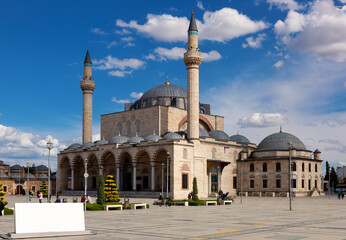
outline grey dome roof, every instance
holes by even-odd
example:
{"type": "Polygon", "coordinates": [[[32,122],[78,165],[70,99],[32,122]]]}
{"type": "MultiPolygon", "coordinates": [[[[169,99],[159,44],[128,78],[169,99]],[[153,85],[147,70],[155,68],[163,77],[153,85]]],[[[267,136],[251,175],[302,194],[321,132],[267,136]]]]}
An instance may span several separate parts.
{"type": "Polygon", "coordinates": [[[213,130],[215,131],[210,131],[209,134],[211,137],[217,140],[227,140],[228,142],[229,138],[228,134],[220,130],[213,130]]]}
{"type": "Polygon", "coordinates": [[[94,142],[96,146],[103,145],[103,144],[107,144],[110,142],[106,140],[99,140],[94,142]]]}
{"type": "Polygon", "coordinates": [[[164,85],[159,85],[152,88],[147,91],[142,95],[141,99],[149,98],[164,97],[179,97],[186,98],[187,96],[187,91],[183,88],[179,86],[170,84],[162,84],[164,85]]]}
{"type": "MultiPolygon", "coordinates": [[[[29,179],[33,179],[36,177],[34,175],[30,173],[29,175],[29,179]]],[[[27,179],[28,178],[28,174],[26,174],[24,178],[27,179]]]]}
{"type": "Polygon", "coordinates": [[[10,170],[23,170],[25,169],[21,166],[17,164],[12,166],[11,165],[10,170]]]}
{"type": "Polygon", "coordinates": [[[35,170],[40,171],[48,171],[48,167],[44,165],[40,165],[36,167],[35,170]]]}
{"type": "Polygon", "coordinates": [[[249,139],[242,135],[236,134],[237,135],[232,135],[230,138],[231,141],[234,141],[238,143],[250,143],[249,139]]]}
{"type": "Polygon", "coordinates": [[[84,148],[88,148],[96,145],[94,144],[96,143],[91,142],[87,142],[83,144],[82,147],[84,148]]]}
{"type": "Polygon", "coordinates": [[[130,140],[129,138],[127,142],[132,143],[140,143],[140,142],[145,140],[141,137],[135,136],[136,137],[131,137],[130,140]]]}
{"type": "Polygon", "coordinates": [[[268,136],[262,140],[258,146],[257,150],[288,150],[288,142],[291,141],[293,145],[293,149],[294,148],[298,150],[306,150],[306,148],[304,144],[295,136],[291,134],[283,132],[278,132],[280,133],[275,133],[268,136]]]}
{"type": "Polygon", "coordinates": [[[48,175],[44,174],[40,174],[38,177],[38,178],[43,179],[48,179],[48,175]]]}
{"type": "Polygon", "coordinates": [[[206,130],[201,128],[199,128],[199,137],[210,137],[210,136],[206,130]]]}
{"type": "Polygon", "coordinates": [[[173,132],[168,132],[170,133],[166,133],[163,137],[163,139],[183,139],[183,138],[180,134],[173,132]]]}
{"type": "Polygon", "coordinates": [[[0,178],[8,178],[8,176],[6,174],[2,173],[0,173],[0,178]]]}
{"type": "Polygon", "coordinates": [[[158,135],[154,134],[152,135],[150,135],[144,138],[146,142],[147,141],[152,141],[156,142],[161,139],[163,138],[158,135]]]}
{"type": "Polygon", "coordinates": [[[70,149],[74,149],[82,147],[82,145],[78,143],[74,143],[72,144],[67,148],[70,149]]]}
{"type": "Polygon", "coordinates": [[[130,139],[128,137],[119,135],[120,136],[115,136],[108,142],[110,143],[114,143],[121,144],[126,142],[130,139]]]}
{"type": "Polygon", "coordinates": [[[20,174],[16,173],[15,174],[11,174],[10,178],[11,176],[11,178],[15,178],[19,179],[22,178],[20,174]]]}

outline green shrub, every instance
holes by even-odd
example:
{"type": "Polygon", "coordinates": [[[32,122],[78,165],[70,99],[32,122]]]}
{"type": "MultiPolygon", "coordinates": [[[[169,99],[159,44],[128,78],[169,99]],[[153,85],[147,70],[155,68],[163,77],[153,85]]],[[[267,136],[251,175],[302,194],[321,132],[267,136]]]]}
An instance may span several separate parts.
{"type": "Polygon", "coordinates": [[[14,214],[14,210],[13,209],[5,208],[4,211],[4,215],[13,215],[14,214]]]}
{"type": "Polygon", "coordinates": [[[197,183],[197,179],[195,176],[193,179],[193,193],[192,198],[194,201],[198,201],[198,190],[197,183]]]}
{"type": "Polygon", "coordinates": [[[201,200],[196,200],[198,201],[192,200],[188,200],[189,206],[203,206],[205,201],[201,200]]]}
{"type": "Polygon", "coordinates": [[[106,200],[106,197],[104,191],[104,182],[103,175],[99,175],[97,190],[97,200],[96,202],[101,205],[104,205],[106,200]]]}
{"type": "Polygon", "coordinates": [[[88,211],[99,211],[103,210],[103,205],[102,205],[95,203],[87,203],[86,208],[88,211]]]}

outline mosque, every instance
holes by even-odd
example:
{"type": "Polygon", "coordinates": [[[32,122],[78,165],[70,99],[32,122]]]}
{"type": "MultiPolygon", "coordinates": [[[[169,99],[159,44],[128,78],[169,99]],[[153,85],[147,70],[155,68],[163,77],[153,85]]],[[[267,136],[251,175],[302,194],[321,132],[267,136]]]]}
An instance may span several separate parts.
{"type": "Polygon", "coordinates": [[[88,50],[84,62],[84,76],[80,84],[83,94],[83,127],[82,144],[74,143],[58,154],[57,189],[65,194],[83,194],[86,179],[86,186],[89,193],[95,193],[97,186],[97,181],[99,174],[115,176],[119,196],[158,197],[160,191],[176,199],[185,199],[192,190],[193,178],[197,178],[199,198],[213,197],[221,189],[231,195],[239,195],[241,190],[246,195],[273,196],[286,196],[289,189],[289,157],[292,161],[291,170],[293,195],[299,196],[321,195],[321,152],[307,150],[304,144],[294,135],[280,131],[264,138],[258,146],[239,134],[231,136],[224,132],[224,117],[211,114],[211,105],[199,102],[199,67],[202,62],[201,52],[198,46],[198,31],[194,15],[192,14],[188,30],[188,46],[183,58],[187,71],[187,89],[169,83],[168,78],[163,85],[155,86],[144,93],[140,99],[133,103],[125,104],[125,111],[101,115],[101,140],[92,143],[92,98],[95,85],[92,74],[92,63],[88,50]]]}

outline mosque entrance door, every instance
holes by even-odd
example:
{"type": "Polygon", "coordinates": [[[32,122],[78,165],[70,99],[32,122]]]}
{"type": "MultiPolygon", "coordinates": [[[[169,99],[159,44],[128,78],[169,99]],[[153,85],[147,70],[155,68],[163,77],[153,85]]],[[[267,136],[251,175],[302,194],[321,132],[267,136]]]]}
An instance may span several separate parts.
{"type": "Polygon", "coordinates": [[[127,157],[124,161],[123,170],[123,186],[122,190],[125,191],[131,191],[132,189],[132,164],[131,164],[129,159],[127,157]]]}
{"type": "Polygon", "coordinates": [[[216,174],[211,174],[211,192],[213,193],[217,193],[218,191],[218,175],[216,174]]]}

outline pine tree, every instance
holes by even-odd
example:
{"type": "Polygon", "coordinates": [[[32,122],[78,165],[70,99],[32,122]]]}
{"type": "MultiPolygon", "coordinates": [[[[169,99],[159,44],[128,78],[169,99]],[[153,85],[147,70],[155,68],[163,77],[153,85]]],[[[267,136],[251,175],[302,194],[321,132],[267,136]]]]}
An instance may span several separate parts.
{"type": "Polygon", "coordinates": [[[329,180],[329,168],[330,166],[327,160],[326,163],[326,173],[324,179],[325,180],[329,180]]]}
{"type": "Polygon", "coordinates": [[[199,200],[198,199],[198,190],[197,183],[197,179],[195,176],[193,179],[193,194],[192,199],[195,201],[199,200]]]}
{"type": "Polygon", "coordinates": [[[106,196],[106,202],[116,202],[120,201],[119,196],[117,195],[118,193],[114,179],[114,176],[110,175],[108,175],[107,178],[104,189],[104,192],[106,196]]]}
{"type": "Polygon", "coordinates": [[[40,186],[40,187],[39,191],[42,192],[43,196],[43,197],[47,197],[48,195],[48,186],[44,180],[40,186]]]}
{"type": "Polygon", "coordinates": [[[104,187],[104,180],[103,175],[99,175],[97,190],[97,203],[103,205],[105,204],[106,196],[105,198],[104,187]]]}
{"type": "Polygon", "coordinates": [[[332,188],[335,189],[335,188],[338,183],[338,177],[334,167],[333,168],[332,166],[330,175],[332,188]]]}

